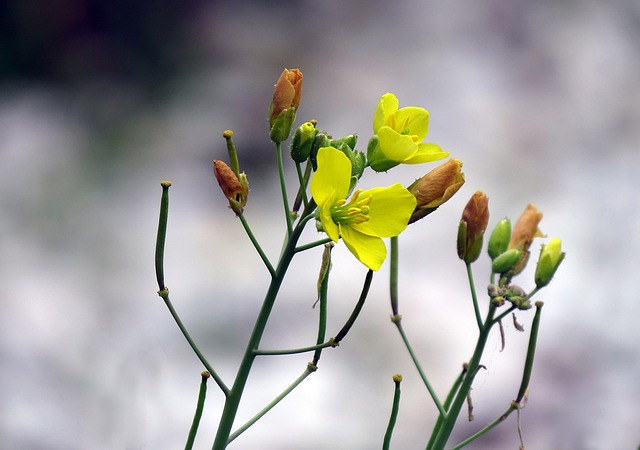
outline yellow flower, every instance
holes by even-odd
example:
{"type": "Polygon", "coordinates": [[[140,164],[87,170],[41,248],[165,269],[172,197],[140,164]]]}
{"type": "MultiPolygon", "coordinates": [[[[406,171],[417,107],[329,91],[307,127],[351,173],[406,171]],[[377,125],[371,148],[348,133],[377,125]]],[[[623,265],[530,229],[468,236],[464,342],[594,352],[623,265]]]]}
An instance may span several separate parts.
{"type": "Polygon", "coordinates": [[[375,136],[369,141],[367,155],[371,168],[376,171],[385,171],[399,164],[416,164],[440,160],[447,157],[450,153],[442,151],[437,144],[422,143],[428,133],[429,117],[428,111],[419,107],[404,107],[399,109],[399,101],[394,94],[386,93],[381,98],[377,106],[373,122],[373,129],[375,136]]]}
{"type": "Polygon", "coordinates": [[[386,257],[386,247],[381,238],[397,236],[405,229],[416,204],[416,198],[405,188],[399,184],[365,190],[359,189],[354,192],[349,201],[345,200],[349,193],[352,165],[348,157],[335,147],[321,147],[317,155],[317,169],[311,181],[310,187],[313,198],[318,206],[317,215],[319,229],[324,232],[336,243],[341,236],[347,247],[364,265],[373,270],[378,270],[386,257]]]}

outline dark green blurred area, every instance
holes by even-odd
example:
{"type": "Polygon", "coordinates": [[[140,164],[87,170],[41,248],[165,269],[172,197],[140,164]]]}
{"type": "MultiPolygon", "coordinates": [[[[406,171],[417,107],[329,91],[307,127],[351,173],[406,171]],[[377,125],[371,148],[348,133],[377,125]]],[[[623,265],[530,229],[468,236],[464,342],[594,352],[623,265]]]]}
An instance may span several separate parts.
{"type": "Polygon", "coordinates": [[[204,3],[200,0],[164,0],[152,6],[148,3],[122,0],[54,0],[48,1],[26,0],[8,0],[0,4],[0,78],[4,80],[52,82],[71,86],[94,79],[112,79],[130,83],[143,84],[149,89],[160,89],[179,72],[181,66],[189,60],[188,34],[185,28],[194,13],[204,3]]]}

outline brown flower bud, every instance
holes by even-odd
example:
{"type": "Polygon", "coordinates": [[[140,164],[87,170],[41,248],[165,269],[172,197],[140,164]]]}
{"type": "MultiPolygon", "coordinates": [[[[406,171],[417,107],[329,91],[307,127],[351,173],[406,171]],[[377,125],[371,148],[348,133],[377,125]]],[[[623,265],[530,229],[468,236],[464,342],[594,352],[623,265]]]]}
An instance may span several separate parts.
{"type": "Polygon", "coordinates": [[[229,202],[229,206],[238,216],[243,213],[243,209],[247,202],[249,188],[247,179],[244,173],[240,173],[240,179],[225,162],[218,160],[214,160],[213,165],[214,174],[225,196],[229,202]]]}
{"type": "Polygon", "coordinates": [[[298,68],[290,70],[285,68],[274,87],[274,93],[269,112],[269,123],[271,128],[280,114],[284,111],[290,108],[298,109],[300,102],[302,91],[302,84],[303,74],[298,68]]]}
{"type": "Polygon", "coordinates": [[[463,211],[460,223],[457,241],[457,248],[459,257],[463,260],[468,263],[474,262],[479,256],[482,247],[483,237],[485,231],[489,220],[488,197],[482,191],[476,191],[470,199],[463,211]]]}
{"type": "Polygon", "coordinates": [[[520,273],[525,267],[529,258],[529,249],[533,238],[545,236],[538,227],[543,215],[534,204],[529,204],[518,220],[513,229],[508,247],[510,249],[516,249],[521,251],[522,255],[518,263],[514,266],[512,276],[520,273]]]}
{"type": "Polygon", "coordinates": [[[412,184],[408,189],[416,198],[417,204],[409,222],[412,223],[424,217],[435,210],[442,204],[449,200],[462,186],[465,182],[464,173],[461,172],[462,162],[456,159],[451,159],[437,167],[412,184]]]}

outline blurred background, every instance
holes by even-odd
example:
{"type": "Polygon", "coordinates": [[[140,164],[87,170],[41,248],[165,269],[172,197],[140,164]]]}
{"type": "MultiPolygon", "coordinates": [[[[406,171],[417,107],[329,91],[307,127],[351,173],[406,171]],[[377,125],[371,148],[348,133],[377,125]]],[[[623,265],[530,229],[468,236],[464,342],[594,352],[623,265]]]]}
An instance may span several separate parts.
{"type": "MultiPolygon", "coordinates": [[[[195,407],[201,368],[156,293],[153,258],[162,179],[173,181],[165,269],[174,305],[222,378],[231,383],[269,278],[212,177],[211,160],[227,158],[221,131],[231,129],[252,189],[246,215],[269,255],[277,257],[283,232],[273,149],[268,138],[266,115],[274,84],[283,68],[299,67],[306,75],[298,122],[314,118],[334,136],[357,133],[364,151],[379,96],[394,91],[402,106],[421,105],[432,113],[429,138],[463,161],[468,182],[454,198],[427,219],[410,226],[400,240],[401,311],[405,328],[442,398],[474,346],[476,333],[464,268],[455,255],[455,232],[462,208],[475,189],[490,195],[491,226],[505,215],[515,221],[529,201],[546,213],[540,227],[550,237],[561,236],[567,256],[553,283],[535,298],[546,302],[528,403],[521,413],[524,440],[529,449],[631,449],[639,445],[640,360],[637,289],[640,242],[640,152],[640,4],[634,0],[593,1],[457,0],[447,1],[239,1],[167,0],[156,4],[116,0],[7,0],[0,5],[0,388],[0,446],[5,449],[170,449],[183,447],[195,407]]],[[[387,268],[382,267],[359,321],[339,348],[324,351],[318,371],[230,447],[241,449],[379,449],[391,408],[394,372],[404,374],[403,396],[392,448],[423,449],[437,415],[389,318],[387,268]]],[[[452,441],[460,441],[504,412],[518,390],[528,333],[518,333],[507,320],[505,351],[494,334],[473,390],[475,421],[460,420],[452,441]]],[[[320,250],[301,254],[285,284],[263,343],[265,348],[301,347],[315,342],[315,288],[320,250]]],[[[241,425],[303,371],[310,355],[258,359],[237,419],[241,425]]],[[[357,299],[366,271],[340,243],[334,251],[328,335],[335,335],[357,299]]],[[[212,382],[196,448],[210,448],[223,400],[212,382]]],[[[515,414],[469,449],[518,448],[515,414]]],[[[365,185],[408,184],[436,165],[405,166],[363,179],[365,185]]],[[[474,266],[480,292],[488,279],[488,256],[474,266]]],[[[533,287],[532,269],[517,280],[527,291],[533,287]]],[[[520,312],[518,318],[528,332],[533,312],[520,312]]]]}

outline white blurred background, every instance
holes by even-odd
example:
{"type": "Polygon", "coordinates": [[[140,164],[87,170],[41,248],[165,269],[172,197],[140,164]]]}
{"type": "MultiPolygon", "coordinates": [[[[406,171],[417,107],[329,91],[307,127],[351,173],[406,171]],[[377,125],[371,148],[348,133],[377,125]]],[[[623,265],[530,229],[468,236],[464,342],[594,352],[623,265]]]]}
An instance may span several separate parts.
{"type": "MultiPolygon", "coordinates": [[[[266,113],[276,79],[284,67],[299,67],[305,74],[299,121],[313,119],[335,136],[358,132],[362,151],[371,133],[371,120],[379,95],[394,91],[403,106],[420,105],[431,111],[430,138],[463,162],[468,182],[455,198],[430,217],[410,227],[401,239],[401,310],[404,326],[442,398],[464,361],[470,357],[476,335],[464,269],[455,254],[455,233],[461,210],[471,194],[480,188],[490,196],[491,226],[504,215],[516,220],[527,203],[533,202],[546,214],[540,228],[551,237],[561,237],[567,256],[553,283],[536,298],[546,302],[528,403],[521,416],[527,449],[632,449],[639,445],[640,357],[637,293],[640,211],[638,169],[640,162],[640,3],[630,0],[597,1],[453,0],[448,2],[292,1],[288,2],[175,0],[157,4],[99,0],[58,0],[41,3],[10,0],[0,6],[0,345],[0,446],[4,449],[170,449],[183,447],[194,412],[201,368],[156,293],[153,256],[162,179],[172,180],[165,277],[175,306],[220,375],[230,385],[269,278],[212,178],[211,159],[227,158],[221,131],[231,128],[252,188],[246,215],[270,256],[277,257],[283,228],[275,171],[275,156],[267,136],[266,113]]],[[[436,413],[389,318],[387,268],[382,267],[359,321],[339,348],[324,351],[319,370],[270,413],[229,447],[241,449],[380,449],[391,406],[394,372],[404,374],[402,403],[392,449],[424,449],[436,413]]],[[[452,441],[461,440],[501,414],[517,392],[527,338],[506,321],[507,347],[502,353],[494,335],[473,390],[476,420],[468,424],[462,416],[452,441]]],[[[315,341],[315,285],[320,251],[296,258],[264,340],[264,348],[301,347],[315,341]]],[[[237,422],[242,424],[303,371],[310,355],[258,359],[237,422]]],[[[366,271],[340,244],[334,251],[328,336],[337,333],[356,300],[366,271]]],[[[210,448],[223,400],[212,381],[196,448],[210,448]]],[[[469,449],[518,448],[515,414],[469,449]]],[[[408,183],[436,165],[400,168],[364,179],[364,184],[408,183]]],[[[484,255],[475,269],[480,292],[486,283],[488,260],[484,255]]],[[[517,280],[526,290],[533,287],[531,270],[517,280]]],[[[517,314],[528,332],[533,312],[517,314]]]]}

